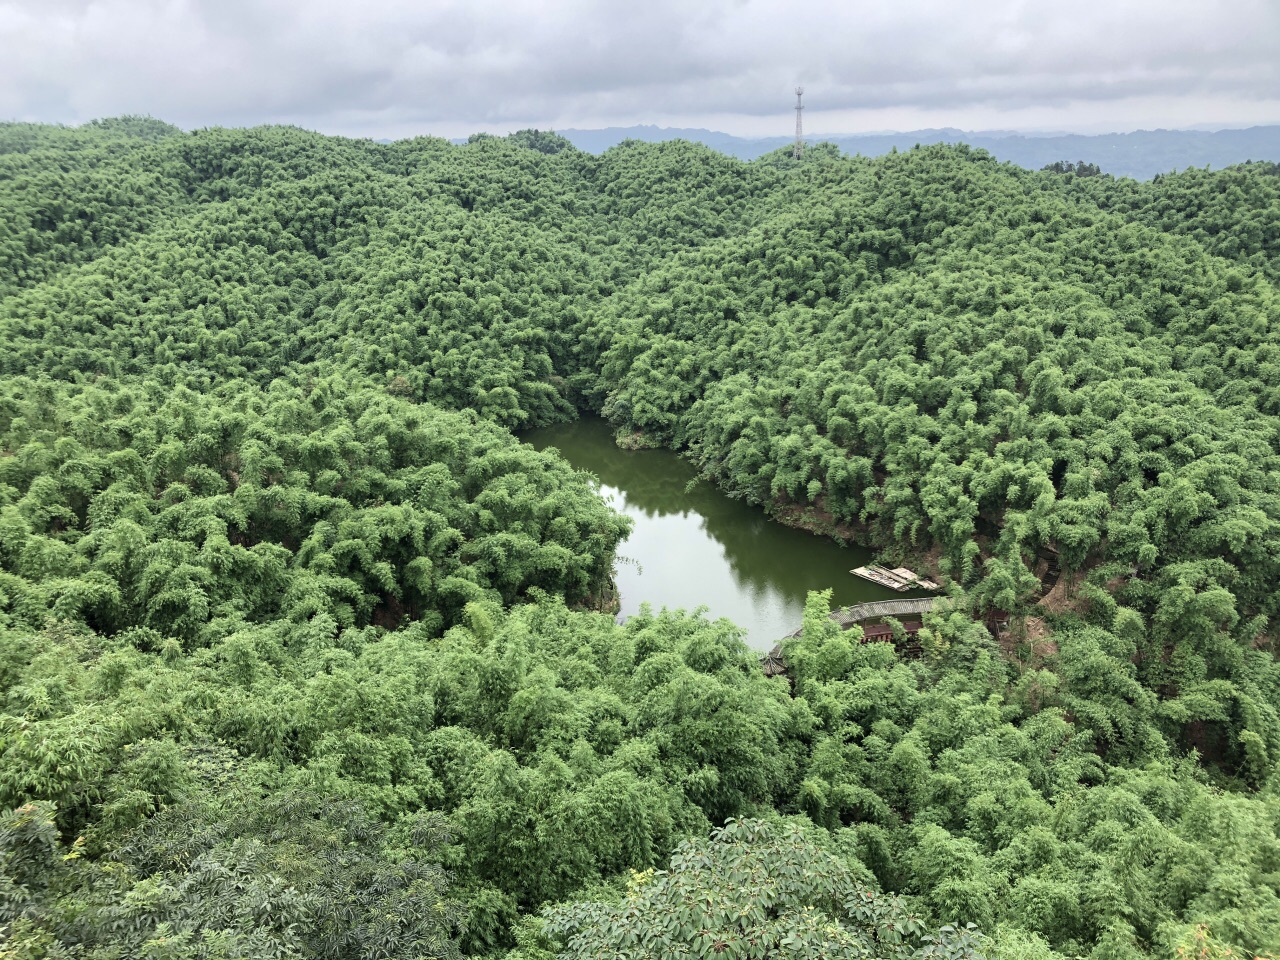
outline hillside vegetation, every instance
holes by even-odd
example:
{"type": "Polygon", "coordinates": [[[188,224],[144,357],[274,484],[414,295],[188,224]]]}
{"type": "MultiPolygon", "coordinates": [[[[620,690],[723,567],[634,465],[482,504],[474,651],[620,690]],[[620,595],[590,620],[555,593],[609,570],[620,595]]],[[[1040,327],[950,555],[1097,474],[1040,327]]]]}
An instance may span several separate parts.
{"type": "Polygon", "coordinates": [[[1280,951],[1280,670],[1280,179],[1270,163],[1136,181],[1012,167],[963,146],[933,146],[867,160],[824,148],[743,163],[691,143],[624,143],[595,158],[550,133],[372,144],[281,128],[182,132],[153,120],[126,118],[75,128],[0,126],[0,958],[449,957],[1095,957],[1273,955],[1280,951]],[[791,678],[765,678],[736,626],[682,611],[649,612],[618,625],[598,608],[628,524],[604,503],[592,478],[519,442],[512,431],[574,418],[601,412],[631,441],[677,448],[724,489],[782,517],[930,564],[949,580],[953,603],[928,619],[920,656],[837,629],[811,596],[802,637],[787,644],[791,678]]]}

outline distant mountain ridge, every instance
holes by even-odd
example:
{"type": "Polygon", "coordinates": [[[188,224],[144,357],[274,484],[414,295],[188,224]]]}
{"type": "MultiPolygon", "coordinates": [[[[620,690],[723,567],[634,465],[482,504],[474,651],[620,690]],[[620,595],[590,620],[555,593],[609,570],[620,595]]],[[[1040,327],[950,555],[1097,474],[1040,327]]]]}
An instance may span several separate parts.
{"type": "MultiPolygon", "coordinates": [[[[1096,135],[1066,134],[1035,135],[1004,131],[969,132],[951,128],[859,135],[811,135],[807,142],[833,142],[846,153],[876,156],[922,144],[962,142],[986,150],[999,159],[1036,170],[1057,161],[1085,161],[1099,165],[1105,173],[1142,179],[1189,167],[1219,168],[1251,160],[1280,161],[1280,125],[1213,131],[1185,130],[1156,130],[1096,135]]],[[[628,139],[654,142],[673,139],[691,140],[747,161],[793,142],[791,137],[746,138],[700,128],[671,128],[641,125],[598,129],[569,129],[556,131],[586,152],[599,153],[628,139]]]]}

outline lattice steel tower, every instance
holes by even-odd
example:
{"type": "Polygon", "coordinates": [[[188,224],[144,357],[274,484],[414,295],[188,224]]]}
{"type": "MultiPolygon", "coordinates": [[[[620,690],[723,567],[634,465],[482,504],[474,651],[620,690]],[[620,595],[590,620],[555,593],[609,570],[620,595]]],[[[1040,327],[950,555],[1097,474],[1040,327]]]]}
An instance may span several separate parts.
{"type": "Polygon", "coordinates": [[[796,136],[793,154],[793,157],[797,159],[801,158],[803,153],[803,134],[802,117],[803,105],[802,103],[803,87],[797,86],[795,89],[797,100],[795,109],[796,111],[796,136]]]}

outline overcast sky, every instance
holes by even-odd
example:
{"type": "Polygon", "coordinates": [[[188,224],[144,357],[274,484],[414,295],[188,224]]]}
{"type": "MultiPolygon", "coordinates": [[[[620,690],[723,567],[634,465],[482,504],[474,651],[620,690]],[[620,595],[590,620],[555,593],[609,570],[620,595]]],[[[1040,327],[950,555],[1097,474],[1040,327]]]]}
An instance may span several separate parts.
{"type": "Polygon", "coordinates": [[[742,135],[786,134],[793,129],[793,87],[804,84],[807,131],[834,133],[934,127],[1081,131],[1280,123],[1280,0],[736,0],[80,0],[0,0],[0,118],[74,123],[104,116],[147,113],[187,128],[284,122],[332,133],[377,137],[515,130],[522,127],[581,128],[639,123],[708,127],[742,135]]]}

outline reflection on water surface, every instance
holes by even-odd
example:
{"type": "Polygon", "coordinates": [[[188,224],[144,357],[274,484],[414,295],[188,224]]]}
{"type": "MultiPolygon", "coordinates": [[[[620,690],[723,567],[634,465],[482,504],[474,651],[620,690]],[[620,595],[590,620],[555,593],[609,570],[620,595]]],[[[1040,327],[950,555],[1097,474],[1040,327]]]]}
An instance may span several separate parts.
{"type": "Polygon", "coordinates": [[[763,652],[800,624],[807,591],[832,588],[835,602],[842,605],[904,596],[852,576],[848,570],[872,560],[870,553],[770,521],[760,509],[723,495],[711,484],[698,478],[693,466],[668,450],[625,451],[615,446],[612,428],[602,419],[590,418],[524,433],[522,439],[539,449],[554,447],[575,467],[595,474],[616,509],[634,520],[633,534],[620,546],[617,576],[622,618],[634,614],[645,601],[656,607],[706,607],[712,617],[727,617],[747,630],[747,642],[763,652]]]}

